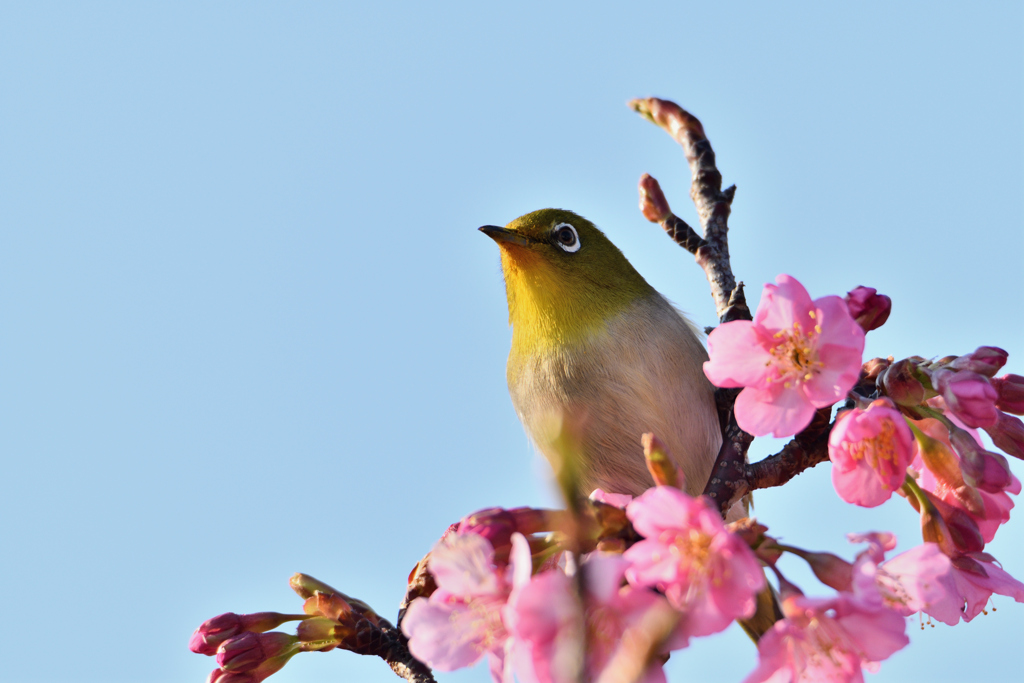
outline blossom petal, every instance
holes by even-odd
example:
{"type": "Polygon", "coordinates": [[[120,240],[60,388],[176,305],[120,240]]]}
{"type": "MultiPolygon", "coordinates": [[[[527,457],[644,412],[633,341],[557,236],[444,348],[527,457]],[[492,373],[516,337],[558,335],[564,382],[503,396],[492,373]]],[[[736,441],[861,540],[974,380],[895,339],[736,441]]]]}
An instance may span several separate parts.
{"type": "Polygon", "coordinates": [[[401,628],[409,639],[409,651],[418,659],[439,670],[450,671],[475,664],[483,655],[486,650],[480,646],[480,635],[472,625],[479,619],[462,603],[433,603],[424,598],[418,598],[410,604],[401,628]]]}
{"type": "Polygon", "coordinates": [[[755,325],[762,326],[773,331],[790,329],[797,323],[806,331],[813,327],[814,321],[809,314],[813,309],[810,296],[802,284],[794,278],[785,274],[780,274],[776,279],[776,285],[766,284],[753,321],[755,325]]]}
{"type": "Polygon", "coordinates": [[[745,431],[755,436],[763,436],[770,433],[777,438],[793,435],[803,430],[811,421],[815,408],[797,387],[786,388],[776,385],[769,389],[745,388],[738,396],[735,405],[735,414],[738,425],[745,431]]]}
{"type": "Polygon", "coordinates": [[[494,559],[494,550],[489,541],[474,532],[463,534],[451,534],[440,541],[431,553],[428,566],[436,581],[439,588],[461,597],[498,594],[503,588],[493,565],[494,559]]]}
{"type": "Polygon", "coordinates": [[[721,387],[740,387],[760,384],[766,373],[771,356],[764,347],[752,322],[740,320],[724,323],[711,332],[707,339],[710,360],[704,363],[704,373],[712,384],[721,387]]]}

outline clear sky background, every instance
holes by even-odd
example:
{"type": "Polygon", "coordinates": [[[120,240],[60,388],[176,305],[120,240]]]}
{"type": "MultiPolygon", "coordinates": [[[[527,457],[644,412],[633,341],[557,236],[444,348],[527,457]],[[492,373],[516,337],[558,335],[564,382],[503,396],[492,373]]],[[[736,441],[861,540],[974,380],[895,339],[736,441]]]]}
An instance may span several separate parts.
{"type": "MultiPolygon", "coordinates": [[[[755,305],[762,285],[786,271],[818,297],[869,284],[894,298],[892,318],[868,338],[867,354],[940,356],[994,343],[1010,351],[1008,370],[1024,374],[1024,10],[1019,3],[861,3],[842,9],[811,3],[646,3],[629,8],[603,3],[281,3],[3,3],[0,11],[0,678],[11,683],[202,682],[214,663],[186,650],[192,629],[218,612],[298,609],[287,580],[295,570],[310,573],[394,616],[410,569],[451,522],[482,506],[554,505],[547,465],[533,454],[507,396],[504,366],[510,338],[496,246],[474,228],[549,206],[573,209],[601,225],[649,281],[703,326],[714,323],[714,309],[700,268],[637,211],[636,181],[646,171],[659,178],[676,212],[696,225],[684,155],[668,136],[627,109],[627,98],[652,95],[674,99],[703,119],[727,183],[739,185],[731,221],[733,265],[755,305]]],[[[1024,607],[1003,598],[970,625],[909,630],[913,645],[884,663],[876,681],[1019,680],[1024,607]]],[[[907,549],[919,542],[916,516],[901,499],[868,511],[839,502],[824,464],[783,489],[758,493],[756,514],[788,543],[853,555],[844,533],[889,528],[907,549]]],[[[755,666],[754,648],[736,628],[671,656],[671,681],[739,681],[755,666]]],[[[297,657],[272,682],[397,681],[382,662],[337,651],[297,657]]],[[[1019,513],[988,548],[1017,578],[1024,578],[1024,521],[1019,513]]],[[[810,593],[825,593],[797,563],[782,565],[810,593]]],[[[465,683],[488,680],[480,667],[438,678],[465,683]]]]}

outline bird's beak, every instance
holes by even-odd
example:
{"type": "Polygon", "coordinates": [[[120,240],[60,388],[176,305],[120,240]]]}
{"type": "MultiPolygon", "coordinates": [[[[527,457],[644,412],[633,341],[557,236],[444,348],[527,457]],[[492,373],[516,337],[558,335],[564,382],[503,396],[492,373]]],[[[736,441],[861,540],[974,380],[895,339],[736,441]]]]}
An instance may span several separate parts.
{"type": "Polygon", "coordinates": [[[501,227],[489,225],[480,226],[479,230],[497,242],[501,243],[504,242],[529,247],[536,241],[531,238],[513,231],[501,227]]]}

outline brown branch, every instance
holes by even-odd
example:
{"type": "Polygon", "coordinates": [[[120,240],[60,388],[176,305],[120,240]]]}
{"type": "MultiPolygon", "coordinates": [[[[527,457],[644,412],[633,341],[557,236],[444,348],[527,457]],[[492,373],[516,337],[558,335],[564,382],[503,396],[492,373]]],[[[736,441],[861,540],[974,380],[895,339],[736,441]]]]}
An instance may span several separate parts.
{"type": "Polygon", "coordinates": [[[296,574],[290,580],[291,587],[298,595],[306,600],[304,610],[308,615],[325,617],[335,622],[337,627],[334,631],[336,640],[332,645],[361,655],[376,656],[384,660],[399,677],[411,683],[436,683],[431,670],[408,651],[408,640],[402,632],[387,620],[381,617],[365,602],[355,599],[308,575],[296,574]]]}
{"type": "Polygon", "coordinates": [[[721,191],[722,177],[715,164],[715,155],[699,120],[671,101],[648,98],[633,100],[628,104],[636,111],[665,130],[683,147],[692,174],[691,195],[699,215],[704,235],[702,239],[687,224],[672,213],[655,179],[646,174],[640,180],[641,208],[648,220],[659,222],[675,241],[693,254],[709,280],[719,319],[724,323],[728,319],[744,319],[736,316],[726,318],[730,300],[737,285],[731,269],[728,242],[728,219],[736,188],[732,186],[721,191]]]}

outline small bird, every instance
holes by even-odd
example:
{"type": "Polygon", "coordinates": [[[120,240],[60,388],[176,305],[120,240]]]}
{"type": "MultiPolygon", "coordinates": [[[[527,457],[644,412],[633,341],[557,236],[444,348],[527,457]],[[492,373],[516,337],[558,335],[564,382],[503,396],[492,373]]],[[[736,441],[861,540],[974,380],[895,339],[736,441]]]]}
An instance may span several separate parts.
{"type": "Polygon", "coordinates": [[[560,457],[557,432],[550,428],[552,414],[569,420],[579,428],[577,479],[582,496],[599,487],[607,492],[639,495],[653,484],[640,446],[642,433],[654,432],[684,474],[687,493],[696,496],[703,492],[722,440],[712,387],[701,367],[708,357],[696,327],[645,281],[616,246],[591,222],[568,210],[544,209],[521,216],[504,227],[487,225],[479,229],[499,244],[513,337],[506,370],[513,405],[531,439],[557,470],[560,457]]]}
{"type": "MultiPolygon", "coordinates": [[[[544,209],[524,215],[503,227],[489,225],[478,228],[499,244],[513,338],[507,366],[507,379],[513,405],[529,436],[557,471],[562,459],[561,429],[553,429],[552,415],[575,426],[575,481],[577,495],[586,495],[598,487],[610,493],[639,495],[653,485],[641,447],[641,435],[651,431],[665,443],[668,454],[683,471],[686,492],[695,497],[703,492],[722,441],[712,386],[701,368],[708,357],[696,327],[644,280],[615,245],[593,223],[568,210],[544,209]]],[[[774,591],[768,586],[758,594],[756,613],[739,624],[755,642],[782,616],[774,591]]],[[[742,500],[727,511],[731,521],[745,516],[748,500],[742,500]]]]}

